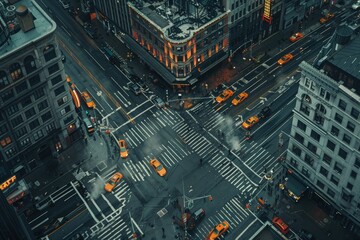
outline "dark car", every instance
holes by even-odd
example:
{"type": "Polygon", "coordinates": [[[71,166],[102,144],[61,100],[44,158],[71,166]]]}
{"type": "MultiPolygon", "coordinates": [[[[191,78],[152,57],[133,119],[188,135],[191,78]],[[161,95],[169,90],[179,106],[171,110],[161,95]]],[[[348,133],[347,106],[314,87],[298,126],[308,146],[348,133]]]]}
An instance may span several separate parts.
{"type": "Polygon", "coordinates": [[[185,228],[185,224],[184,223],[183,218],[186,217],[186,227],[188,231],[190,231],[194,230],[199,223],[204,219],[205,215],[205,210],[202,208],[199,209],[190,215],[190,213],[189,211],[183,214],[182,218],[181,219],[177,219],[177,223],[181,228],[185,228]]]}
{"type": "Polygon", "coordinates": [[[137,84],[133,83],[130,83],[128,86],[131,91],[136,95],[139,95],[141,93],[141,89],[140,88],[137,84]]]}
{"type": "Polygon", "coordinates": [[[259,118],[265,118],[270,116],[271,114],[271,110],[269,106],[267,106],[263,108],[258,115],[259,118]]]}
{"type": "Polygon", "coordinates": [[[156,97],[154,101],[155,101],[156,106],[160,108],[164,108],[165,107],[165,103],[164,102],[160,97],[156,97]]]}
{"type": "Polygon", "coordinates": [[[149,89],[148,85],[144,82],[143,81],[139,81],[138,84],[139,85],[142,92],[145,92],[149,90],[149,89]]]}

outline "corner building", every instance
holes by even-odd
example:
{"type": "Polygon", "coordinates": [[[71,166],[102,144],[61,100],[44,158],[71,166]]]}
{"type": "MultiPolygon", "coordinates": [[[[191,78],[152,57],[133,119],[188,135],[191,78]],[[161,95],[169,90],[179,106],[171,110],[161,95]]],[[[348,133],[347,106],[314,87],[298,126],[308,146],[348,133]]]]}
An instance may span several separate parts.
{"type": "Polygon", "coordinates": [[[344,226],[358,231],[360,223],[360,107],[360,63],[358,58],[360,51],[360,38],[358,37],[325,60],[322,69],[317,69],[305,62],[299,64],[302,70],[298,93],[297,93],[291,132],[287,154],[287,166],[311,187],[314,198],[319,199],[331,215],[338,217],[344,226]]]}
{"type": "Polygon", "coordinates": [[[229,36],[228,23],[228,17],[229,11],[225,11],[220,1],[209,1],[204,5],[190,1],[174,1],[173,5],[167,5],[167,1],[149,2],[142,2],[130,1],[129,4],[132,35],[130,40],[125,36],[125,41],[130,44],[131,49],[138,55],[165,80],[168,84],[173,85],[174,89],[182,89],[189,90],[190,86],[196,82],[198,76],[204,73],[228,57],[228,40],[229,36]]]}
{"type": "Polygon", "coordinates": [[[76,137],[76,130],[79,126],[77,118],[65,78],[64,66],[61,60],[61,52],[55,37],[56,25],[35,1],[23,0],[12,4],[0,6],[1,15],[0,20],[1,29],[0,34],[0,143],[0,173],[13,174],[15,168],[29,171],[37,166],[38,161],[56,157],[58,152],[69,146],[76,137]]]}

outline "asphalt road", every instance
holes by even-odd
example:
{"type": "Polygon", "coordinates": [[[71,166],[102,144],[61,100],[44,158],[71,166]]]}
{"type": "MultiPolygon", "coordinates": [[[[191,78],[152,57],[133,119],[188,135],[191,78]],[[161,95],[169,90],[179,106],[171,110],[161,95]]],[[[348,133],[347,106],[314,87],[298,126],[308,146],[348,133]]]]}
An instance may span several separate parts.
{"type": "MultiPolygon", "coordinates": [[[[206,210],[206,217],[193,232],[189,233],[192,239],[203,239],[214,225],[225,220],[230,223],[229,233],[221,239],[234,239],[241,234],[245,240],[264,223],[250,211],[245,209],[244,202],[248,197],[256,194],[262,182],[266,170],[280,168],[278,157],[285,153],[292,120],[292,112],[297,92],[299,77],[297,66],[301,61],[313,59],[332,35],[336,25],[330,23],[319,27],[294,44],[290,44],[284,49],[230,85],[236,94],[245,91],[251,96],[236,107],[231,105],[230,99],[220,105],[211,98],[200,102],[191,109],[178,111],[168,108],[158,108],[153,101],[156,89],[147,90],[137,96],[129,90],[128,85],[131,80],[109,62],[101,50],[101,46],[87,36],[82,27],[61,8],[58,1],[44,1],[58,25],[57,36],[60,46],[67,57],[65,69],[80,92],[88,89],[98,107],[90,112],[99,122],[97,130],[111,129],[111,141],[125,139],[129,148],[129,157],[125,160],[119,159],[117,147],[111,149],[114,156],[110,160],[87,165],[84,176],[70,182],[65,186],[49,195],[54,198],[54,206],[34,215],[30,222],[31,227],[44,229],[49,239],[64,239],[80,232],[87,239],[130,239],[134,230],[145,233],[150,239],[160,237],[162,227],[167,236],[175,236],[183,231],[172,224],[172,216],[180,215],[173,206],[174,201],[182,201],[182,195],[186,196],[186,203],[192,212],[201,207],[206,210]],[[258,113],[266,105],[271,106],[272,115],[262,120],[252,128],[252,140],[244,140],[245,130],[241,128],[242,121],[258,113]],[[104,184],[114,173],[120,171],[125,177],[111,193],[106,193],[103,189],[104,184]],[[167,175],[163,177],[158,176],[148,163],[151,158],[157,158],[167,170],[167,175]],[[291,52],[295,57],[292,61],[281,67],[275,62],[283,55],[291,52]],[[59,216],[58,221],[50,224],[43,221],[48,217],[55,218],[59,216]],[[279,133],[283,134],[284,145],[279,147],[279,133]],[[62,224],[61,216],[65,216],[72,221],[62,224]],[[85,187],[84,193],[80,185],[85,187]],[[212,201],[208,201],[211,194],[212,201]]],[[[343,12],[336,17],[341,21],[348,12],[343,12]]],[[[95,133],[97,139],[103,134],[95,133]]]]}

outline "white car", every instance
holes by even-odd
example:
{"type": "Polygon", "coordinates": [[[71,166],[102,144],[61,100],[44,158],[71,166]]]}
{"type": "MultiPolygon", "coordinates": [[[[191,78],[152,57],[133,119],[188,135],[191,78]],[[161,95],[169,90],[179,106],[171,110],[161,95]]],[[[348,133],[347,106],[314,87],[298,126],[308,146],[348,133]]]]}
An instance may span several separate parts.
{"type": "Polygon", "coordinates": [[[358,10],[360,7],[360,1],[357,2],[352,5],[352,9],[354,10],[358,10]]]}

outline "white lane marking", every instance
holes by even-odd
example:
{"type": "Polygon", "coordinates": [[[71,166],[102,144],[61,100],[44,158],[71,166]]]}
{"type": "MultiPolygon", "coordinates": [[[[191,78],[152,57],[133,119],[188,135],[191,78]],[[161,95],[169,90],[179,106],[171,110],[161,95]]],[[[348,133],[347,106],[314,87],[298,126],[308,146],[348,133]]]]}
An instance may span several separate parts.
{"type": "Polygon", "coordinates": [[[33,230],[37,228],[49,220],[49,218],[47,218],[45,219],[41,222],[35,226],[30,229],[33,230]]]}
{"type": "Polygon", "coordinates": [[[84,50],[92,59],[104,72],[105,68],[100,65],[99,62],[97,62],[95,58],[85,49],[84,50]]]}

